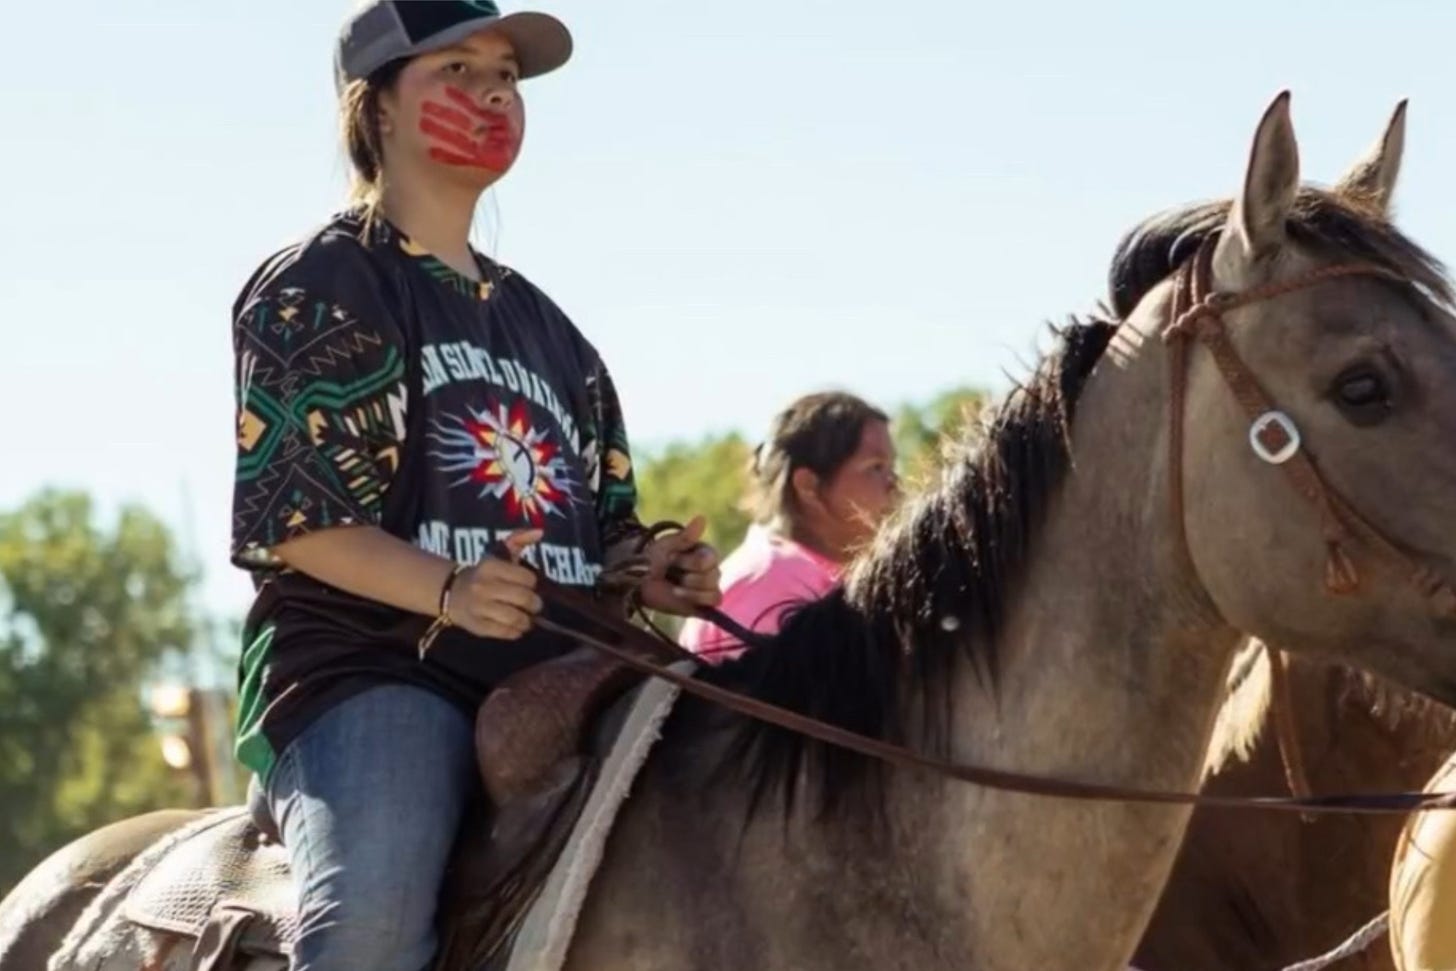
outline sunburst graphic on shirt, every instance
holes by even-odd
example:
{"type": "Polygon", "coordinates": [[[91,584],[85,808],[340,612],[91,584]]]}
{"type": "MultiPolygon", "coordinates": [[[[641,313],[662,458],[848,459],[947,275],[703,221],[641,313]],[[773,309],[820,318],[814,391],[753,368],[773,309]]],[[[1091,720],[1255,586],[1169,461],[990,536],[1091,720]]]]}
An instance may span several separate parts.
{"type": "Polygon", "coordinates": [[[526,402],[519,400],[508,409],[504,403],[482,411],[471,409],[467,418],[448,417],[451,426],[437,422],[430,438],[438,445],[429,453],[439,461],[442,471],[466,473],[452,483],[452,487],[475,483],[479,488],[481,497],[493,497],[504,502],[509,517],[539,527],[548,515],[563,516],[572,498],[574,485],[568,464],[546,431],[534,427],[526,402]]]}

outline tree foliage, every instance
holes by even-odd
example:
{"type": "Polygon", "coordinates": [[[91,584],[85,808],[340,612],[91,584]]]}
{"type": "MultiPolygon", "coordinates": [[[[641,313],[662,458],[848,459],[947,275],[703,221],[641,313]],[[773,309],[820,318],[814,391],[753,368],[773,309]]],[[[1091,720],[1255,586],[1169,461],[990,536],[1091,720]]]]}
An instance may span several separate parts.
{"type": "Polygon", "coordinates": [[[945,391],[922,405],[904,404],[893,415],[892,432],[900,458],[902,475],[913,484],[920,482],[938,467],[944,445],[961,439],[975,428],[988,401],[986,393],[977,389],[962,387],[945,391]]]}
{"type": "Polygon", "coordinates": [[[161,762],[140,687],[161,658],[188,645],[195,627],[186,607],[190,578],[165,527],[152,515],[138,508],[124,509],[110,529],[99,526],[91,501],[82,494],[46,492],[10,513],[0,513],[0,893],[40,859],[76,836],[127,815],[187,801],[186,788],[161,762]]]}
{"type": "Polygon", "coordinates": [[[700,514],[707,518],[706,540],[722,550],[736,546],[746,531],[750,518],[746,504],[751,448],[739,433],[707,437],[692,443],[676,443],[640,462],[637,477],[642,500],[642,515],[645,522],[652,523],[667,520],[683,523],[700,514]]]}

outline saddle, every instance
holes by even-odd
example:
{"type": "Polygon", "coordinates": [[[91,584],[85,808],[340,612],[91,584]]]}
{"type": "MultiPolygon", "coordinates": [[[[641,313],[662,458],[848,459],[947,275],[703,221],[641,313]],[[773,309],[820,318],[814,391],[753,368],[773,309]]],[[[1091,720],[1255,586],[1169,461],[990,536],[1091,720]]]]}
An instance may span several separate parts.
{"type": "MultiPolygon", "coordinates": [[[[439,971],[481,971],[507,955],[516,931],[570,836],[595,779],[597,768],[617,737],[637,674],[585,647],[561,658],[524,670],[498,687],[482,704],[476,718],[476,746],[486,800],[466,814],[441,891],[439,971]]],[[[242,806],[221,810],[158,859],[130,890],[122,912],[133,924],[193,940],[191,971],[233,971],[242,958],[273,958],[286,963],[297,935],[296,896],[285,850],[268,824],[242,806]]]]}
{"type": "Polygon", "coordinates": [[[232,807],[215,812],[211,820],[173,847],[130,889],[122,914],[134,924],[194,940],[192,968],[202,971],[229,971],[239,956],[288,958],[296,932],[296,895],[284,847],[261,834],[246,807],[232,807]]]}

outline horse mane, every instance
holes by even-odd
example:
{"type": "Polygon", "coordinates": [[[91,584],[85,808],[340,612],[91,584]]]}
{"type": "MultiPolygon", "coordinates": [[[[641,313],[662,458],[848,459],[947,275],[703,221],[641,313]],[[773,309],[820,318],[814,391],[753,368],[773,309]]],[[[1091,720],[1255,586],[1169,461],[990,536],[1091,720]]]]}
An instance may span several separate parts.
{"type": "MultiPolygon", "coordinates": [[[[850,568],[843,583],[823,599],[795,606],[786,615],[777,635],[747,650],[739,659],[705,673],[704,678],[821,721],[873,737],[905,742],[908,711],[919,701],[924,721],[914,741],[933,750],[943,748],[950,711],[950,669],[959,657],[970,661],[983,682],[994,688],[997,636],[1011,586],[1016,582],[1049,501],[1069,467],[1068,432],[1082,388],[1117,327],[1113,322],[1089,317],[1055,331],[1058,343],[1024,384],[1014,389],[949,451],[937,482],[895,514],[850,568]]],[[[750,817],[773,788],[781,785],[785,815],[793,808],[801,785],[813,785],[821,814],[831,813],[850,796],[868,797],[871,808],[879,803],[881,766],[863,757],[751,719],[737,722],[718,772],[746,781],[751,788],[750,817]]]]}
{"type": "Polygon", "coordinates": [[[1250,639],[1237,651],[1226,682],[1227,695],[1219,710],[1206,753],[1200,783],[1220,773],[1233,762],[1249,762],[1262,736],[1272,707],[1272,677],[1265,645],[1257,640],[1250,639]]]}
{"type": "MultiPolygon", "coordinates": [[[[1403,746],[1422,745],[1445,751],[1456,738],[1456,711],[1416,693],[1398,687],[1361,669],[1339,664],[1313,665],[1296,660],[1290,671],[1291,679],[1303,679],[1318,671],[1326,678],[1324,706],[1319,709],[1325,716],[1339,721],[1357,714],[1369,718],[1377,728],[1403,746]]],[[[1220,774],[1236,763],[1246,763],[1252,760],[1260,743],[1277,744],[1264,730],[1274,701],[1267,649],[1261,642],[1252,639],[1239,651],[1228,678],[1229,694],[1219,712],[1203,769],[1204,780],[1220,774]]],[[[1298,723],[1311,713],[1297,710],[1293,713],[1298,723]]]]}
{"type": "MultiPolygon", "coordinates": [[[[1331,252],[1343,258],[1374,263],[1408,279],[1444,305],[1453,300],[1445,265],[1399,231],[1389,220],[1384,212],[1364,200],[1309,186],[1301,187],[1285,223],[1289,239],[1317,251],[1331,252]]],[[[1112,309],[1118,319],[1126,318],[1149,291],[1192,255],[1204,241],[1224,228],[1233,206],[1232,199],[1191,204],[1155,214],[1130,230],[1119,243],[1109,269],[1108,286],[1112,309]]]]}
{"type": "Polygon", "coordinates": [[[1415,730],[1410,733],[1424,741],[1449,746],[1456,731],[1456,711],[1424,696],[1404,689],[1358,668],[1340,666],[1337,675],[1340,703],[1367,713],[1391,734],[1410,728],[1415,730]]]}

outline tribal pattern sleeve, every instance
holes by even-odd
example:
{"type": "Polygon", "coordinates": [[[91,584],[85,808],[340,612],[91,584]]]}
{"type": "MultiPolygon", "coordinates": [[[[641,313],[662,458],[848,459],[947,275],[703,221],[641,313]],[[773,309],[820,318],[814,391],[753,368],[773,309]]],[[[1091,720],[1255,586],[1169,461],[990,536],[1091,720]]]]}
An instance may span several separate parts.
{"type": "Polygon", "coordinates": [[[303,255],[242,301],[233,321],[237,435],[231,555],[235,563],[249,569],[280,567],[273,549],[287,541],[332,526],[379,525],[384,497],[402,454],[407,396],[404,340],[381,303],[365,261],[333,246],[303,255]]]}
{"type": "Polygon", "coordinates": [[[620,401],[613,381],[605,366],[598,362],[588,380],[588,389],[597,435],[594,445],[597,468],[590,478],[594,485],[597,516],[604,549],[608,550],[640,535],[644,529],[638,518],[638,498],[632,459],[620,401]]]}

